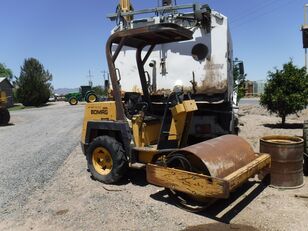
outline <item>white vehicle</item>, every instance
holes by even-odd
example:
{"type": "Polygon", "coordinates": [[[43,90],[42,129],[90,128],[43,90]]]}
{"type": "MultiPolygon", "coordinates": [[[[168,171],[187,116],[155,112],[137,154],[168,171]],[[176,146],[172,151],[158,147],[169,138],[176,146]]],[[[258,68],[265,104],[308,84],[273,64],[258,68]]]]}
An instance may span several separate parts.
{"type": "MultiPolygon", "coordinates": [[[[220,13],[209,8],[209,6],[196,4],[180,6],[172,4],[172,1],[163,1],[162,6],[157,8],[135,11],[130,11],[131,7],[129,1],[121,1],[122,11],[107,17],[117,20],[117,26],[113,29],[112,33],[129,28],[136,28],[147,25],[166,23],[174,23],[189,29],[194,32],[192,40],[160,45],[155,47],[145,66],[145,73],[152,102],[161,102],[166,95],[175,90],[180,90],[190,94],[192,98],[196,100],[199,110],[194,116],[192,125],[190,129],[190,140],[192,144],[201,140],[231,133],[237,133],[237,102],[236,95],[233,84],[233,49],[231,36],[228,23],[228,18],[220,13]],[[137,19],[133,19],[133,16],[148,13],[156,14],[151,17],[137,19]],[[190,8],[191,12],[187,12],[190,8]]],[[[131,48],[124,48],[119,54],[116,64],[118,71],[118,77],[122,76],[120,83],[122,92],[142,92],[135,55],[136,51],[131,48]]],[[[145,56],[148,48],[144,48],[142,55],[145,56]]]]}

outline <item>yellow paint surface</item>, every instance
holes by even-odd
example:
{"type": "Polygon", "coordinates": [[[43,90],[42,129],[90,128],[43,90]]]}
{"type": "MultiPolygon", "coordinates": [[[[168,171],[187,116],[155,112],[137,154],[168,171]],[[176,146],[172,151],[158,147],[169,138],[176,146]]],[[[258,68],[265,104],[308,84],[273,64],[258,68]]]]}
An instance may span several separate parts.
{"type": "Polygon", "coordinates": [[[82,134],[82,141],[83,145],[85,143],[85,139],[87,126],[88,121],[97,121],[106,120],[115,121],[116,119],[116,109],[115,102],[113,101],[109,101],[105,102],[100,102],[90,103],[86,104],[85,108],[83,125],[82,134]]]}

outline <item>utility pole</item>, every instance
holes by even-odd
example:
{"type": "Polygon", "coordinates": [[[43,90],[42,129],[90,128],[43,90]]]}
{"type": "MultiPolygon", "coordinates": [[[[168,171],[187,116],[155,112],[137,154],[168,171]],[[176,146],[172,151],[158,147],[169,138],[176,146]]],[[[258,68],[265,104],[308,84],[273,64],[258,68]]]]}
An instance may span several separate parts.
{"type": "Polygon", "coordinates": [[[107,77],[108,72],[104,70],[105,71],[101,71],[101,72],[103,75],[104,82],[106,79],[106,75],[107,77]]]}
{"type": "Polygon", "coordinates": [[[301,29],[302,31],[303,43],[303,47],[305,50],[305,65],[306,71],[308,74],[308,59],[307,54],[308,56],[307,52],[308,44],[308,29],[307,16],[308,4],[305,4],[304,7],[304,24],[303,24],[301,29]]]}
{"type": "Polygon", "coordinates": [[[87,77],[89,78],[89,86],[93,87],[91,86],[93,86],[92,77],[94,77],[91,73],[90,69],[89,72],[89,73],[87,77]]]}
{"type": "Polygon", "coordinates": [[[109,79],[109,73],[108,72],[104,70],[105,71],[101,71],[101,72],[103,75],[104,83],[104,87],[105,89],[109,89],[109,84],[110,86],[109,79]]]}

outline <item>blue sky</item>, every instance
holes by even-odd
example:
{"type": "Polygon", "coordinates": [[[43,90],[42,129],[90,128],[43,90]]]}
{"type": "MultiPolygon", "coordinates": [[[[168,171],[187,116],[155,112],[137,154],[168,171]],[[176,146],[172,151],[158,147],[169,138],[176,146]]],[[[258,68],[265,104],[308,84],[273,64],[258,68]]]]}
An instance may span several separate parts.
{"type": "MultiPolygon", "coordinates": [[[[106,19],[106,14],[114,12],[118,1],[84,0],[0,0],[1,13],[0,18],[0,61],[13,70],[15,76],[19,76],[20,68],[25,58],[34,57],[40,60],[43,64],[53,75],[53,84],[55,88],[70,87],[77,87],[88,82],[87,76],[90,68],[92,73],[94,85],[103,83],[102,71],[107,69],[105,57],[105,44],[111,30],[115,24],[106,19]]],[[[301,0],[213,0],[205,1],[177,0],[177,4],[183,4],[195,2],[207,3],[214,9],[229,17],[234,48],[234,56],[244,60],[248,79],[254,80],[265,79],[267,72],[275,67],[279,67],[291,58],[297,66],[304,66],[304,52],[302,45],[300,27],[303,23],[305,1],[301,0]]],[[[157,0],[132,0],[135,9],[157,6],[157,0]]]]}

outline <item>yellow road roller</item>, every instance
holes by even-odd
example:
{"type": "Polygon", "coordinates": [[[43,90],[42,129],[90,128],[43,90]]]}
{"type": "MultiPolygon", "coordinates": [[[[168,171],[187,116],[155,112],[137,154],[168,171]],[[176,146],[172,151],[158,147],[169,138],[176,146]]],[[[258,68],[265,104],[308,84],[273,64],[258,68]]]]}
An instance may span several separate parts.
{"type": "MultiPolygon", "coordinates": [[[[181,208],[194,212],[199,211],[205,208],[216,199],[223,198],[228,198],[231,192],[257,173],[270,166],[270,156],[266,154],[256,154],[247,142],[238,136],[232,135],[221,136],[207,141],[194,143],[188,142],[188,136],[194,113],[199,110],[193,95],[180,88],[176,89],[169,94],[158,97],[150,94],[147,77],[144,67],[155,46],[170,43],[178,43],[192,39],[193,31],[174,23],[159,23],[118,31],[112,34],[107,42],[106,53],[112,86],[112,98],[107,101],[91,103],[86,105],[82,133],[82,148],[86,156],[89,169],[94,179],[107,184],[115,183],[123,177],[129,167],[144,166],[148,182],[158,186],[165,187],[169,194],[181,208]],[[118,70],[115,65],[118,55],[122,49],[134,49],[136,53],[136,62],[141,84],[141,92],[122,92],[118,70]]],[[[126,73],[122,73],[123,79],[126,73]]]]}

